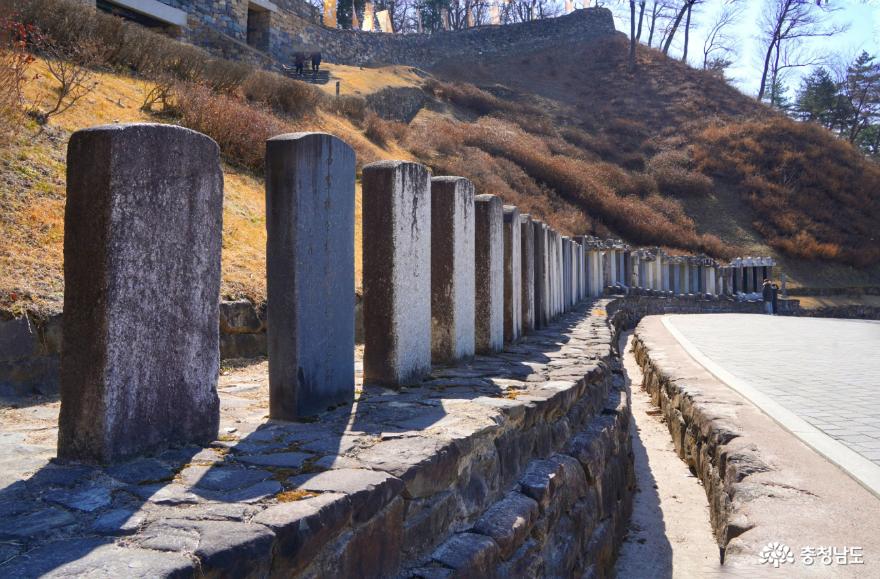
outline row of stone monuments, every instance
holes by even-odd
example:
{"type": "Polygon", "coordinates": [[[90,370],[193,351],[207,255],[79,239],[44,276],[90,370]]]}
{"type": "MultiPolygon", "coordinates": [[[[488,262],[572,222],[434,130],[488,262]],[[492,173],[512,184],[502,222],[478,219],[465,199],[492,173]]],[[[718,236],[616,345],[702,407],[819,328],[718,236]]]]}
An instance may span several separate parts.
{"type": "Polygon", "coordinates": [[[618,240],[604,240],[588,236],[580,236],[573,238],[585,247],[588,255],[587,266],[593,270],[589,277],[591,285],[590,296],[601,296],[607,287],[647,289],[681,295],[688,294],[737,296],[741,297],[760,292],[763,280],[771,278],[775,261],[769,257],[755,257],[737,258],[726,264],[704,255],[670,255],[660,248],[632,248],[618,240]]]}
{"type": "MultiPolygon", "coordinates": [[[[58,455],[63,459],[111,462],[178,443],[208,443],[217,436],[220,403],[216,389],[219,366],[218,322],[222,233],[223,180],[217,143],[199,133],[172,125],[134,124],[96,127],[74,133],[69,143],[64,248],[65,287],[58,455]]],[[[663,254],[584,236],[569,238],[490,195],[476,195],[471,181],[460,177],[432,177],[425,165],[388,160],[364,166],[362,176],[364,382],[398,387],[418,381],[437,363],[454,363],[480,353],[496,353],[526,332],[541,329],[582,299],[627,281],[677,287],[695,271],[717,271],[712,267],[683,265],[683,278],[663,254]]],[[[345,142],[322,132],[279,135],[266,143],[267,296],[270,418],[290,420],[312,415],[334,405],[352,403],[354,392],[355,281],[354,277],[355,153],[345,142]]]]}

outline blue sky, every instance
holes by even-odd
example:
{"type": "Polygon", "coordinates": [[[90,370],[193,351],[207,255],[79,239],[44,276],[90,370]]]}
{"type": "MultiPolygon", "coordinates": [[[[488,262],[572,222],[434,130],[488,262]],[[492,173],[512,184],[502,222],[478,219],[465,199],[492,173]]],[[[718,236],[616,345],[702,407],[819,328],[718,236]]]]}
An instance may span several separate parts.
{"type": "MultiPolygon", "coordinates": [[[[840,9],[829,16],[829,22],[850,27],[846,31],[830,38],[818,38],[805,40],[804,48],[829,60],[829,64],[851,60],[863,50],[880,55],[880,0],[830,0],[830,5],[840,9]]],[[[762,50],[758,36],[763,14],[771,0],[740,0],[743,12],[737,24],[731,27],[729,34],[736,39],[737,55],[731,58],[735,63],[728,71],[728,76],[736,87],[746,94],[755,95],[759,87],[762,56],[762,50]]],[[[689,53],[689,59],[694,66],[701,65],[703,40],[721,8],[722,0],[707,0],[692,17],[692,28],[689,53]]],[[[617,29],[628,33],[629,27],[628,2],[624,1],[617,3],[607,1],[603,3],[614,10],[617,29]]],[[[792,96],[802,75],[809,73],[809,69],[792,69],[788,79],[792,96]]],[[[680,58],[682,35],[679,30],[669,55],[680,58]]],[[[648,0],[649,10],[652,0],[648,0]]]]}

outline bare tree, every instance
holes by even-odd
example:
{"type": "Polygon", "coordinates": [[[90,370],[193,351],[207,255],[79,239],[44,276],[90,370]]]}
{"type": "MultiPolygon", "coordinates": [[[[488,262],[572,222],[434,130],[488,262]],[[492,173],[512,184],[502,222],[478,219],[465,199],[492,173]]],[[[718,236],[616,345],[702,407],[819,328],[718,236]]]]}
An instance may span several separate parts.
{"type": "Polygon", "coordinates": [[[733,47],[735,40],[729,33],[729,29],[741,16],[744,8],[743,4],[737,0],[726,0],[723,5],[716,19],[708,31],[703,46],[703,69],[708,70],[722,71],[730,63],[729,56],[736,51],[733,47]]]}
{"type": "Polygon", "coordinates": [[[640,41],[642,33],[644,15],[645,11],[646,4],[646,0],[639,0],[639,12],[638,23],[636,33],[636,40],[640,41]]]}
{"type": "Polygon", "coordinates": [[[769,0],[769,8],[766,12],[762,26],[762,40],[765,47],[760,86],[757,99],[763,100],[769,83],[772,91],[779,85],[781,71],[787,68],[817,64],[816,59],[811,57],[805,61],[798,53],[803,39],[833,35],[843,31],[845,27],[827,24],[827,14],[836,10],[820,0],[769,0]]]}
{"type": "Polygon", "coordinates": [[[665,37],[662,50],[664,54],[668,54],[670,48],[676,32],[684,16],[689,13],[689,12],[692,7],[698,0],[684,0],[679,8],[675,18],[672,23],[671,27],[665,37]]]}
{"type": "Polygon", "coordinates": [[[671,6],[666,0],[654,0],[652,4],[651,11],[649,17],[649,32],[647,44],[651,48],[655,31],[659,22],[665,19],[671,6]]]}

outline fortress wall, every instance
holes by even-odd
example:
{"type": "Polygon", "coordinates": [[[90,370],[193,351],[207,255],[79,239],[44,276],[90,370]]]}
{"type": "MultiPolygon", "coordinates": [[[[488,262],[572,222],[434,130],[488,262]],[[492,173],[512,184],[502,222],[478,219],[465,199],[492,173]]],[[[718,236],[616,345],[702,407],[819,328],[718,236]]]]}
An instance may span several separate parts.
{"type": "MultiPolygon", "coordinates": [[[[159,0],[164,4],[188,13],[187,26],[175,29],[179,37],[223,56],[266,65],[272,60],[290,65],[296,51],[321,51],[324,60],[338,64],[359,65],[403,64],[425,68],[450,57],[476,61],[495,54],[524,53],[546,47],[613,34],[615,30],[611,12],[604,8],[580,9],[562,17],[498,26],[482,26],[470,29],[429,34],[388,34],[326,28],[319,23],[320,16],[314,8],[296,0],[275,0],[276,10],[253,12],[252,32],[257,30],[248,45],[248,0],[159,0]]],[[[84,0],[93,5],[95,0],[84,0]]]]}

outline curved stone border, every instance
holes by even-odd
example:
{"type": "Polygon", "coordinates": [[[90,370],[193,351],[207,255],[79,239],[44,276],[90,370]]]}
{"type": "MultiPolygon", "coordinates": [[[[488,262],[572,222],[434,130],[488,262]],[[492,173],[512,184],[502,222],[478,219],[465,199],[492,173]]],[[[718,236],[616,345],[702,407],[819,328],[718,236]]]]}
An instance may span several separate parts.
{"type": "Polygon", "coordinates": [[[709,504],[711,522],[725,567],[760,569],[758,553],[768,542],[786,542],[799,557],[801,546],[860,545],[868,552],[880,548],[876,536],[866,531],[875,526],[880,507],[876,497],[839,469],[809,448],[702,366],[680,345],[658,317],[647,317],[640,322],[634,334],[633,349],[644,376],[642,386],[661,410],[679,456],[703,482],[709,504]]]}
{"type": "Polygon", "coordinates": [[[718,379],[754,404],[784,428],[799,438],[830,461],[849,473],[867,489],[880,498],[880,467],[801,418],[778,403],[771,397],[756,389],[745,381],[736,377],[704,354],[673,325],[668,317],[662,317],[662,323],[691,357],[718,379]]]}

